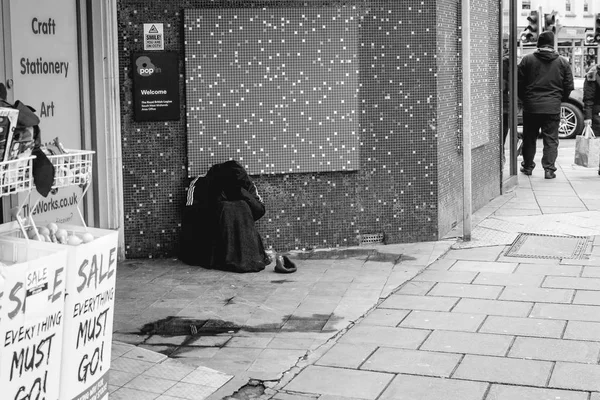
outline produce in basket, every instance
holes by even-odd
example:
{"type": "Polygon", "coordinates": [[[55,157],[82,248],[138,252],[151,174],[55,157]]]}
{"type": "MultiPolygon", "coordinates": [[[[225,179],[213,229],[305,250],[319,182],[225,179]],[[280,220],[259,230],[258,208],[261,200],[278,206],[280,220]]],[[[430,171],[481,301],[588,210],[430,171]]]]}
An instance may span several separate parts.
{"type": "Polygon", "coordinates": [[[93,235],[89,232],[77,233],[73,232],[69,233],[66,229],[60,227],[54,223],[50,223],[46,226],[41,226],[37,228],[37,237],[33,227],[31,225],[27,230],[27,235],[29,239],[55,243],[76,246],[85,243],[89,243],[95,239],[93,235]]]}

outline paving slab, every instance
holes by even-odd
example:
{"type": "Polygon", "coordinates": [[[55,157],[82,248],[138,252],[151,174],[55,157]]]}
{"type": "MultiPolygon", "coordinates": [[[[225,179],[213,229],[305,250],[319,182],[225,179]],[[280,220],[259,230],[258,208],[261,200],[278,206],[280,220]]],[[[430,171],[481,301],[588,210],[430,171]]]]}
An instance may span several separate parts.
{"type": "Polygon", "coordinates": [[[552,372],[552,376],[549,382],[549,387],[578,390],[600,391],[600,365],[590,365],[574,363],[557,362],[552,372]]]}
{"type": "Polygon", "coordinates": [[[391,327],[362,325],[358,324],[347,332],[339,339],[339,343],[351,343],[374,344],[378,345],[383,344],[387,346],[392,347],[415,349],[419,347],[430,333],[430,331],[425,329],[413,329],[401,327],[391,327]]]}
{"type": "Polygon", "coordinates": [[[445,296],[457,298],[479,298],[496,299],[504,289],[500,286],[477,284],[467,284],[445,283],[437,283],[428,294],[430,296],[445,296]]]}
{"type": "Polygon", "coordinates": [[[419,350],[424,350],[462,354],[472,354],[496,356],[505,356],[514,340],[514,337],[506,335],[500,335],[481,333],[462,332],[439,330],[434,330],[431,334],[420,347],[419,350]]]}
{"type": "Polygon", "coordinates": [[[504,287],[505,286],[511,286],[520,287],[525,286],[540,287],[545,277],[543,274],[536,274],[514,273],[510,274],[498,273],[484,273],[477,274],[477,276],[473,283],[479,285],[492,285],[504,287]]]}
{"type": "Polygon", "coordinates": [[[542,361],[473,355],[466,355],[453,375],[453,378],[488,382],[545,387],[548,380],[554,364],[546,361],[542,361]]]}
{"type": "Polygon", "coordinates": [[[503,301],[501,300],[473,299],[460,299],[456,306],[453,308],[452,312],[456,312],[476,314],[522,317],[527,317],[530,313],[535,303],[529,302],[503,301]]]}
{"type": "Polygon", "coordinates": [[[441,377],[449,377],[452,373],[462,358],[462,355],[430,351],[401,349],[385,347],[379,347],[360,367],[361,370],[365,370],[396,373],[402,373],[415,375],[441,377]]]}
{"type": "Polygon", "coordinates": [[[568,321],[564,334],[565,339],[583,340],[592,341],[600,341],[600,322],[568,321]]]}
{"type": "Polygon", "coordinates": [[[555,303],[563,303],[570,304],[576,292],[574,290],[541,288],[537,287],[506,287],[499,297],[499,300],[534,302],[555,303]]]}
{"type": "Polygon", "coordinates": [[[563,335],[567,321],[560,321],[544,319],[494,316],[488,316],[479,331],[485,333],[492,333],[510,335],[538,337],[559,338],[563,335]]]}
{"type": "Polygon", "coordinates": [[[393,294],[378,306],[382,308],[399,309],[405,309],[412,310],[410,309],[437,311],[449,311],[455,306],[459,299],[459,297],[445,297],[423,296],[399,294],[393,294]]]}
{"type": "Polygon", "coordinates": [[[294,380],[284,387],[284,390],[307,393],[316,393],[348,397],[354,397],[362,399],[377,399],[394,377],[394,375],[385,373],[318,366],[309,366],[297,375],[294,380]]]}
{"type": "Polygon", "coordinates": [[[589,364],[597,364],[600,354],[600,343],[583,341],[542,338],[517,337],[508,354],[509,357],[539,360],[573,362],[589,364]]]}
{"type": "Polygon", "coordinates": [[[536,318],[547,318],[564,320],[600,322],[600,306],[577,305],[557,304],[551,304],[539,303],[534,305],[532,310],[530,316],[536,318]]]}
{"type": "Polygon", "coordinates": [[[545,389],[529,387],[511,386],[507,385],[493,384],[488,394],[485,399],[490,400],[557,400],[588,400],[588,392],[551,389],[545,389]]]}
{"type": "Polygon", "coordinates": [[[437,329],[459,331],[474,332],[478,330],[485,318],[485,316],[478,314],[474,314],[455,312],[443,312],[427,311],[413,310],[399,325],[398,327],[424,329],[437,329]]]}
{"type": "Polygon", "coordinates": [[[335,367],[352,368],[358,369],[377,348],[379,346],[374,344],[357,343],[355,344],[337,343],[328,350],[323,356],[318,359],[315,364],[319,365],[335,367]]]}
{"type": "Polygon", "coordinates": [[[512,273],[517,267],[519,263],[513,262],[479,261],[481,260],[473,261],[469,261],[459,260],[448,270],[452,272],[463,271],[479,272],[498,273],[512,273]]]}
{"type": "Polygon", "coordinates": [[[488,384],[483,382],[474,382],[465,380],[445,379],[439,378],[398,374],[379,399],[384,400],[438,400],[442,399],[447,400],[481,400],[488,388],[488,384]]]}

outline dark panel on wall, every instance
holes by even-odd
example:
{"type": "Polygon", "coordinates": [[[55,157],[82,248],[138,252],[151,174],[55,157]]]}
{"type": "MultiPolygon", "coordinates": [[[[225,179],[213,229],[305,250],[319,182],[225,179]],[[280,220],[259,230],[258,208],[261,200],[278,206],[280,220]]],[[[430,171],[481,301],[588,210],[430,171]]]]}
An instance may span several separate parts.
{"type": "MultiPolygon", "coordinates": [[[[279,250],[356,245],[361,234],[384,233],[388,243],[437,240],[438,175],[437,128],[436,62],[436,2],[415,0],[337,2],[315,1],[193,1],[159,0],[148,2],[121,0],[119,6],[122,117],[125,208],[126,212],[125,229],[126,254],[128,258],[153,257],[168,257],[176,255],[180,221],[188,180],[187,137],[185,107],[183,28],[183,10],[187,8],[246,8],[281,7],[299,13],[324,7],[351,7],[358,16],[358,97],[356,113],[359,117],[359,158],[357,171],[261,175],[252,176],[266,202],[267,214],[257,223],[267,245],[279,250]],[[166,41],[164,49],[180,53],[180,80],[182,99],[181,122],[137,123],[133,121],[131,98],[131,53],[142,49],[142,23],[164,23],[166,41]]],[[[452,108],[457,106],[450,99],[447,104],[447,122],[454,122],[452,108]]]]}

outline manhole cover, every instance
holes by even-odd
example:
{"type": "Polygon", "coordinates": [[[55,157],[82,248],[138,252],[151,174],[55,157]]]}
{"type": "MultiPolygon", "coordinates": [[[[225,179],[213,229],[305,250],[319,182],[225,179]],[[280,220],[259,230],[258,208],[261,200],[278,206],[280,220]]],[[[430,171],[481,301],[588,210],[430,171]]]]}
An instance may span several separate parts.
{"type": "Polygon", "coordinates": [[[504,256],[511,257],[539,258],[546,259],[586,259],[589,255],[588,249],[591,249],[592,237],[562,236],[521,233],[516,239],[504,256]]]}

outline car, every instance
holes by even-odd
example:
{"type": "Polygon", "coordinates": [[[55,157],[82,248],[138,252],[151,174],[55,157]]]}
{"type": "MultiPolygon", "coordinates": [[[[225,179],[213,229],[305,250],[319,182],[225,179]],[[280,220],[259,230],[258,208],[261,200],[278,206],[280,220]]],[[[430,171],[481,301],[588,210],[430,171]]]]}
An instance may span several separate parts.
{"type": "Polygon", "coordinates": [[[568,101],[561,103],[561,111],[560,113],[561,119],[559,127],[559,139],[569,139],[574,138],[582,133],[584,128],[583,101],[583,89],[580,87],[576,87],[571,93],[568,101]]]}

